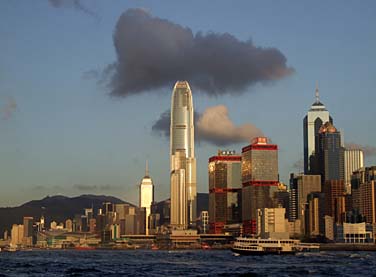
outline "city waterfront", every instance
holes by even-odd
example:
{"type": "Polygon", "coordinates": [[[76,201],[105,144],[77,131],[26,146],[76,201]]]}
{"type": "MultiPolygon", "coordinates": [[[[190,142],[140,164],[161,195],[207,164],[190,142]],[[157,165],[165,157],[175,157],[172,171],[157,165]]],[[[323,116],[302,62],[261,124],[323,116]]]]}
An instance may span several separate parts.
{"type": "Polygon", "coordinates": [[[56,251],[33,251],[8,253],[0,253],[0,276],[60,276],[169,276],[231,276],[238,275],[269,276],[333,275],[340,276],[369,276],[376,268],[376,253],[367,251],[359,252],[325,252],[305,254],[301,253],[294,256],[262,256],[258,257],[242,256],[235,256],[229,251],[198,250],[176,251],[155,251],[149,250],[127,251],[107,251],[103,250],[87,251],[60,250],[56,251]]]}

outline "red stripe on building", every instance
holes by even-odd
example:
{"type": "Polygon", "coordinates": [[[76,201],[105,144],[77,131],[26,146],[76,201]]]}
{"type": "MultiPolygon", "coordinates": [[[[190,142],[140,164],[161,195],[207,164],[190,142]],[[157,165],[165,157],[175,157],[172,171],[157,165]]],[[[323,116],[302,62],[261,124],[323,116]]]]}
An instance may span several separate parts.
{"type": "Polygon", "coordinates": [[[255,145],[249,145],[245,147],[242,148],[242,153],[249,152],[247,151],[254,150],[264,150],[268,151],[273,150],[278,150],[278,146],[273,144],[262,145],[258,145],[259,144],[255,145]]]}
{"type": "Polygon", "coordinates": [[[243,188],[244,187],[251,186],[278,186],[279,182],[278,181],[274,181],[269,180],[265,181],[251,181],[242,183],[243,188]]]}
{"type": "Polygon", "coordinates": [[[213,188],[209,190],[209,193],[222,193],[233,192],[237,192],[241,191],[241,188],[213,188]]]}
{"type": "Polygon", "coordinates": [[[214,156],[209,158],[209,162],[220,161],[241,161],[241,156],[214,156]]]}

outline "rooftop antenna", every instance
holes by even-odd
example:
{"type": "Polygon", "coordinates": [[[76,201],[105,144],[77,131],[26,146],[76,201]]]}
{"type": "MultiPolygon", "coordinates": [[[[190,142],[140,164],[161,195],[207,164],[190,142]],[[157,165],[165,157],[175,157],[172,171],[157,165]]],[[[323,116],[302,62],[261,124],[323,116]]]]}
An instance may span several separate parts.
{"type": "Polygon", "coordinates": [[[148,162],[148,160],[146,160],[145,172],[145,176],[149,176],[148,162]]]}
{"type": "Polygon", "coordinates": [[[318,83],[316,80],[316,87],[315,91],[316,103],[319,103],[319,94],[318,83]]]}

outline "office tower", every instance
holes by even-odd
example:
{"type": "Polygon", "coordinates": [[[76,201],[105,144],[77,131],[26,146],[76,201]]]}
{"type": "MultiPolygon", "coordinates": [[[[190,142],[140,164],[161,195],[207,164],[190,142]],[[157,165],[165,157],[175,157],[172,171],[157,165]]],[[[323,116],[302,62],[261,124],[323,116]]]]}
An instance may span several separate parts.
{"type": "Polygon", "coordinates": [[[243,148],[242,149],[242,163],[241,167],[242,185],[242,213],[243,229],[244,233],[256,234],[257,209],[268,208],[272,208],[273,202],[272,197],[277,188],[279,182],[278,171],[278,146],[274,144],[269,144],[267,137],[258,137],[253,140],[251,144],[243,148]]]}
{"type": "Polygon", "coordinates": [[[345,201],[344,180],[329,180],[324,182],[323,191],[325,194],[325,214],[332,217],[335,223],[342,223],[344,218],[346,209],[345,205],[345,201]]]}
{"type": "Polygon", "coordinates": [[[363,151],[359,149],[345,149],[344,154],[344,165],[345,185],[345,190],[347,194],[351,194],[351,177],[354,171],[358,170],[364,166],[364,158],[363,151]]]}
{"type": "Polygon", "coordinates": [[[145,228],[145,232],[144,232],[147,236],[149,233],[149,218],[151,211],[151,206],[154,201],[154,186],[151,178],[149,175],[148,164],[146,161],[145,175],[141,182],[140,186],[139,205],[140,208],[145,208],[145,222],[144,224],[145,228]]]}
{"type": "Polygon", "coordinates": [[[235,151],[223,151],[219,150],[217,156],[212,156],[209,160],[208,166],[209,186],[209,223],[210,233],[220,234],[225,224],[241,223],[241,191],[242,187],[241,178],[241,156],[235,153],[235,151]]]}
{"type": "Polygon", "coordinates": [[[11,247],[16,247],[22,244],[22,242],[24,234],[24,226],[22,225],[13,224],[12,226],[11,233],[11,247]]]}
{"type": "Polygon", "coordinates": [[[352,179],[352,189],[353,209],[358,212],[365,217],[365,222],[372,224],[376,223],[376,169],[376,165],[371,167],[362,168],[354,172],[352,179]]]}
{"type": "Polygon", "coordinates": [[[341,135],[339,131],[334,127],[332,123],[326,122],[321,126],[317,135],[318,142],[318,146],[317,153],[319,165],[319,172],[321,176],[321,180],[323,184],[329,180],[344,180],[344,149],[341,142],[341,135]]]}
{"type": "Polygon", "coordinates": [[[289,190],[289,209],[288,220],[291,222],[295,221],[298,217],[298,209],[297,182],[297,178],[295,178],[296,176],[292,173],[291,172],[289,183],[290,181],[289,190]]]}
{"type": "Polygon", "coordinates": [[[67,219],[65,222],[65,228],[67,231],[68,232],[73,232],[73,221],[71,219],[67,219]]]}
{"type": "Polygon", "coordinates": [[[286,185],[282,183],[279,183],[278,185],[278,189],[274,194],[273,199],[275,208],[276,207],[283,208],[287,209],[285,215],[287,219],[289,217],[290,209],[289,198],[290,200],[290,194],[288,190],[286,185]]]}
{"type": "Polygon", "coordinates": [[[318,164],[316,158],[317,148],[316,136],[318,133],[320,128],[324,123],[328,121],[332,123],[333,121],[325,107],[319,100],[319,90],[316,84],[316,92],[315,90],[316,101],[312,105],[306,116],[304,117],[303,124],[304,151],[304,174],[317,174],[316,168],[318,164]]]}
{"type": "Polygon", "coordinates": [[[265,239],[273,238],[274,239],[289,239],[289,234],[287,226],[287,221],[285,218],[285,208],[263,208],[257,210],[257,235],[265,239]]]}
{"type": "Polygon", "coordinates": [[[24,232],[23,237],[32,237],[33,235],[33,217],[25,217],[23,218],[24,232]]]}
{"type": "Polygon", "coordinates": [[[306,233],[310,236],[317,236],[325,234],[325,223],[324,219],[325,213],[325,195],[320,192],[312,192],[307,195],[307,200],[308,206],[307,204],[306,219],[305,218],[306,226],[306,233]]]}
{"type": "Polygon", "coordinates": [[[172,227],[176,229],[185,229],[195,224],[196,216],[196,199],[197,195],[196,188],[196,161],[194,151],[194,113],[191,89],[187,81],[177,81],[172,92],[171,111],[170,140],[170,168],[171,200],[171,214],[170,221],[172,227]]]}

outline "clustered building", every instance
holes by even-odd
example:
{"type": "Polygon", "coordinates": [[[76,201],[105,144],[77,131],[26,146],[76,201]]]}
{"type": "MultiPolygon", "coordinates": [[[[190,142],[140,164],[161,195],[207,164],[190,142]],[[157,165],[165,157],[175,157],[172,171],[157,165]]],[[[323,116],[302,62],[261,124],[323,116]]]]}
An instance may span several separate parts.
{"type": "Polygon", "coordinates": [[[209,200],[208,211],[201,211],[197,215],[196,160],[194,150],[194,115],[192,93],[187,81],[177,81],[172,92],[170,132],[170,199],[159,202],[154,201],[154,185],[149,173],[148,166],[139,187],[139,205],[104,203],[100,209],[87,208],[82,215],[77,215],[63,223],[50,222],[50,228],[46,228],[44,216],[36,223],[32,217],[24,217],[23,225],[13,225],[11,232],[11,246],[31,246],[37,244],[60,245],[77,245],[77,234],[81,234],[78,245],[91,239],[92,244],[96,239],[102,242],[119,241],[133,235],[151,236],[169,234],[172,241],[186,243],[197,238],[197,232],[218,235],[229,233],[235,235],[243,234],[268,238],[306,238],[351,243],[362,243],[374,241],[376,229],[376,166],[364,167],[364,155],[361,149],[346,148],[342,134],[334,125],[333,120],[325,106],[320,102],[318,88],[316,87],[316,99],[303,120],[304,172],[291,173],[288,187],[280,182],[278,170],[278,146],[265,137],[254,137],[250,144],[243,147],[239,155],[236,151],[220,150],[208,160],[208,180],[209,200]],[[85,241],[81,238],[85,233],[85,241]]]}

